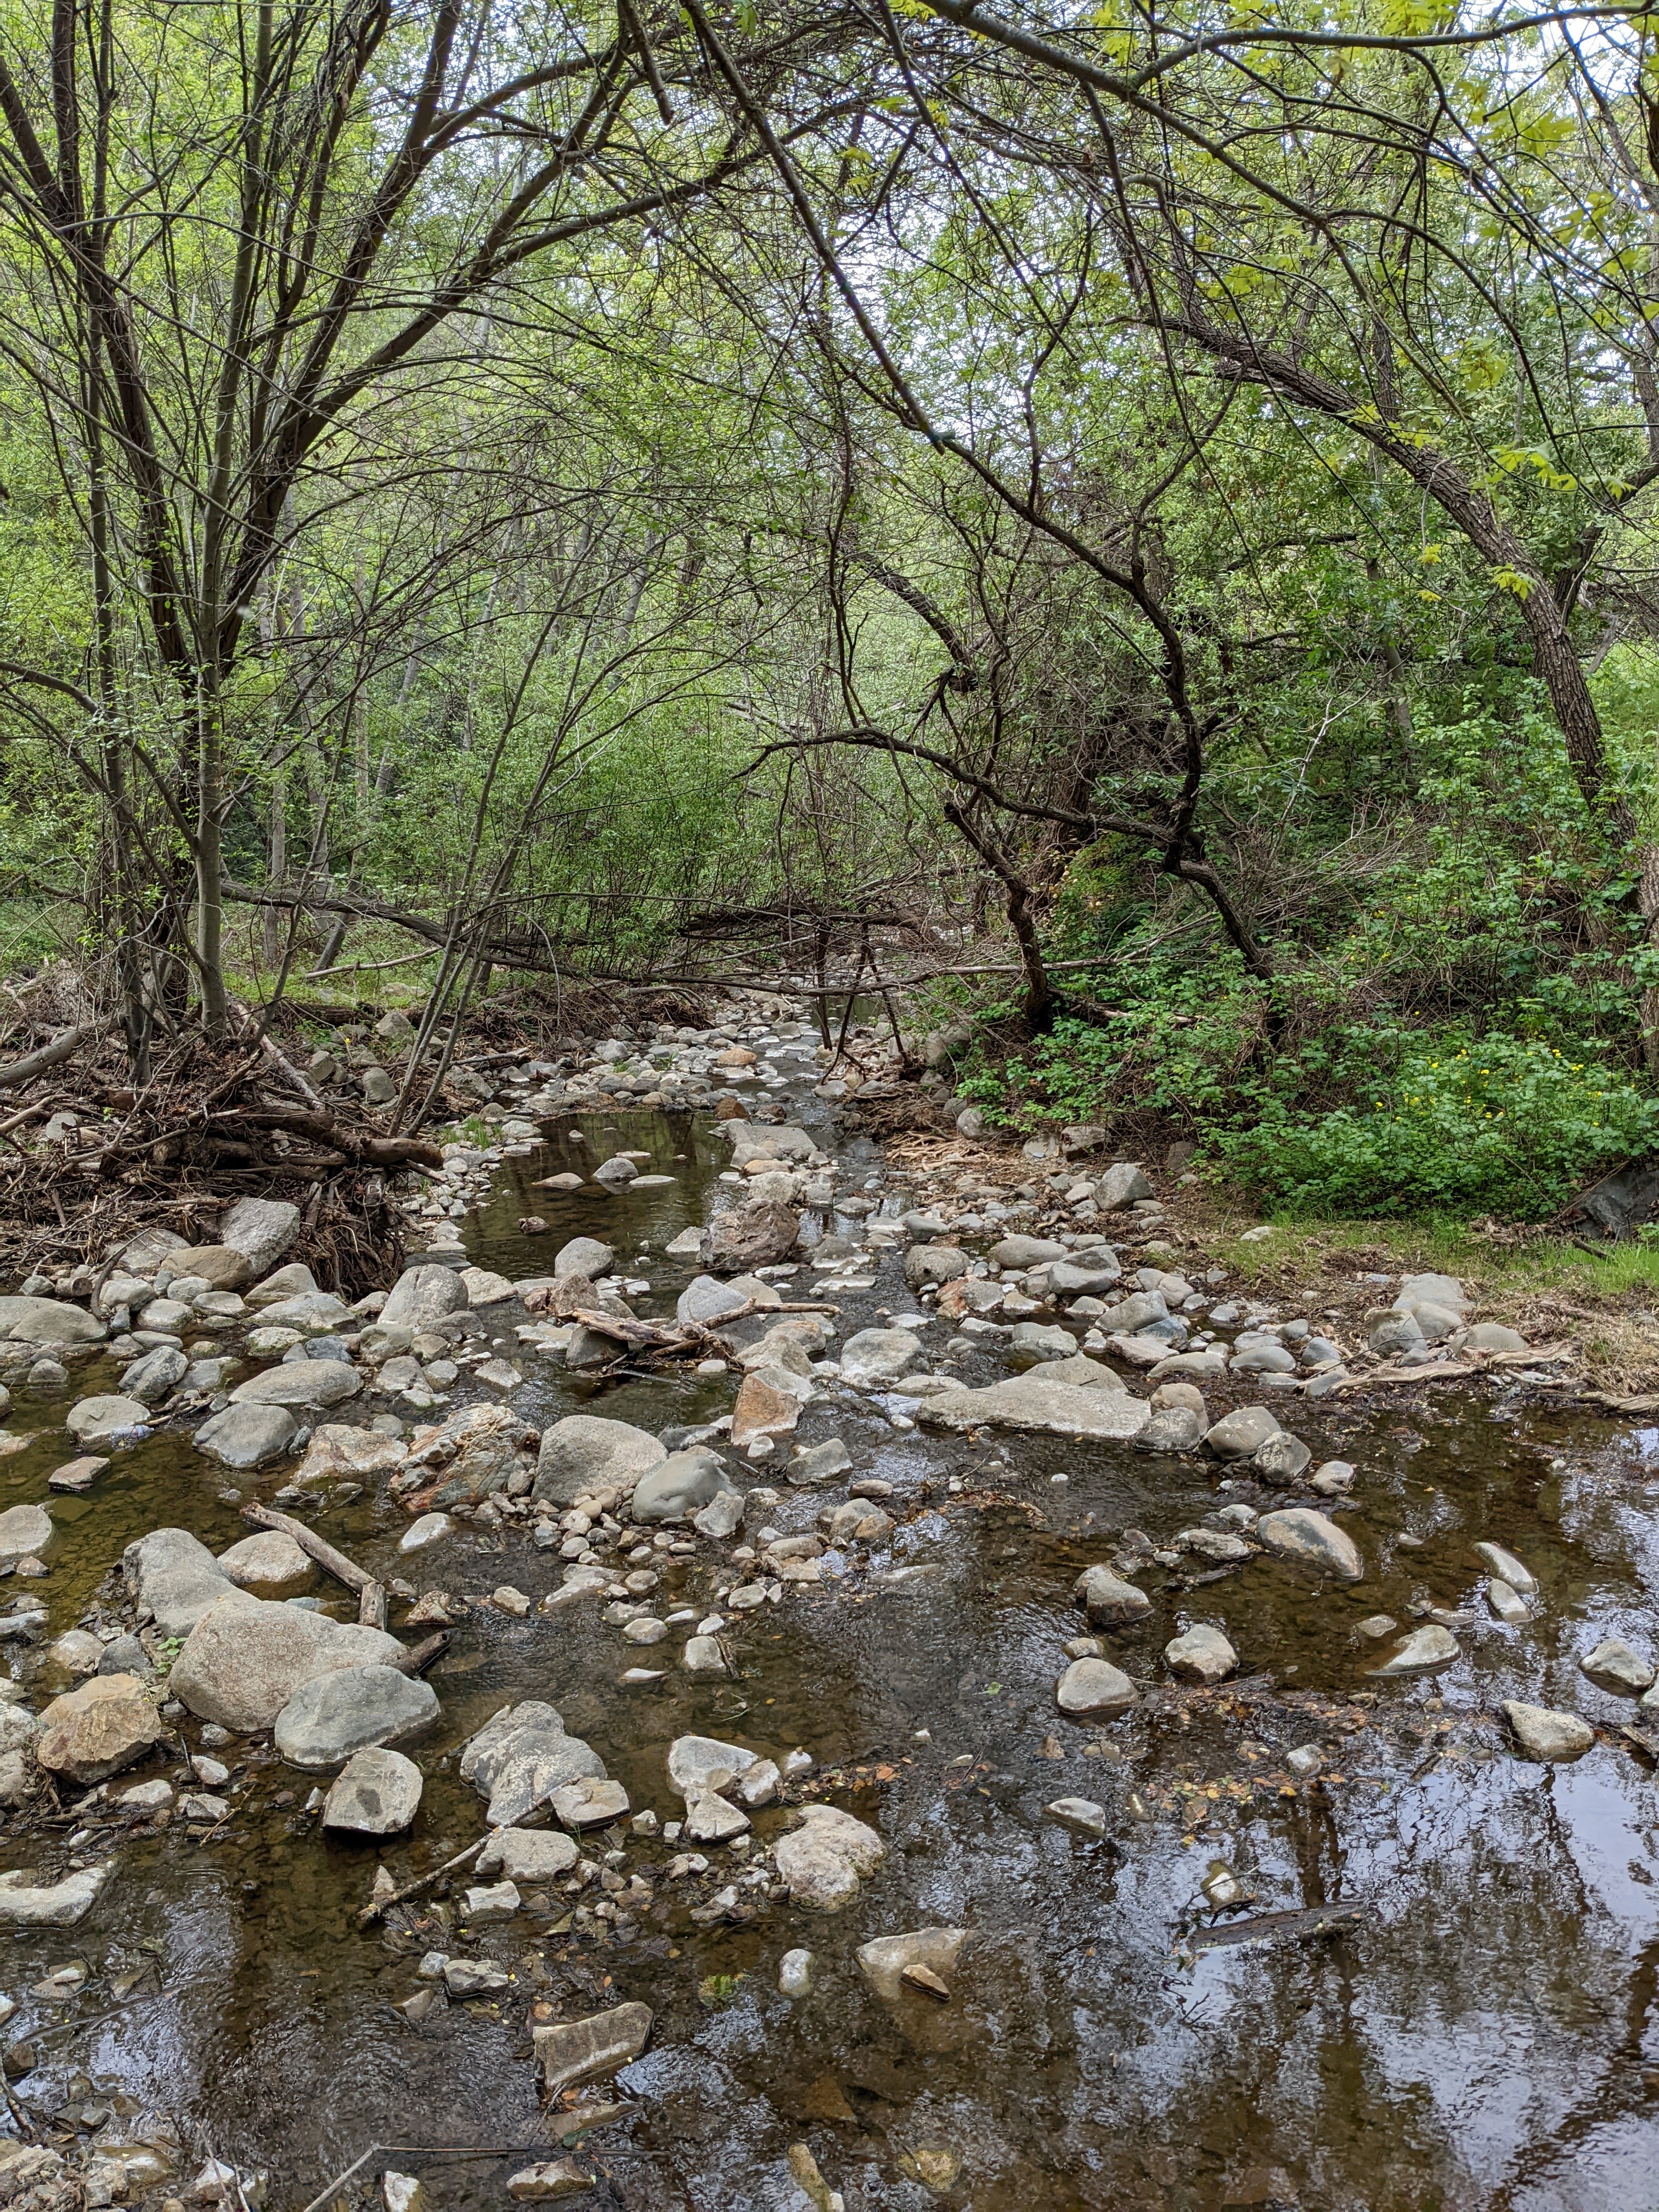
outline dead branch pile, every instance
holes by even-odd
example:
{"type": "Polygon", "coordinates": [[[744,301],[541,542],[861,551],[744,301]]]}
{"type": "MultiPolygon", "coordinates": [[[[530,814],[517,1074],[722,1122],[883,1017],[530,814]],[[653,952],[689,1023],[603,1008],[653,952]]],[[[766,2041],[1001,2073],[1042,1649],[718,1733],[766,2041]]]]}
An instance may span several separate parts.
{"type": "Polygon", "coordinates": [[[120,1233],[147,1225],[172,1226],[196,1241],[211,1241],[215,1214],[240,1195],[286,1198],[301,1206],[302,1234],[295,1252],[330,1288],[375,1286],[401,1259],[398,1216],[384,1189],[388,1171],[441,1166],[441,1152],[428,1138],[389,1134],[357,1103],[320,1095],[250,1018],[232,1041],[216,1049],[188,1033],[158,1057],[149,1080],[135,1087],[118,1036],[107,1024],[77,1024],[72,1036],[26,1042],[0,1072],[0,1262],[97,1261],[120,1233]]]}

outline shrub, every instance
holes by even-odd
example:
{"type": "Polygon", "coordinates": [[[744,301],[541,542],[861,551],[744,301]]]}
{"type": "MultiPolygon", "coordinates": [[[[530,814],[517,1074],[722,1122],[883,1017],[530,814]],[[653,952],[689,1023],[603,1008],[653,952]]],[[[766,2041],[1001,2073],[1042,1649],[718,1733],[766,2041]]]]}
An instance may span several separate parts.
{"type": "MultiPolygon", "coordinates": [[[[1251,1126],[1217,1133],[1211,1149],[1235,1176],[1294,1212],[1391,1216],[1437,1212],[1538,1219],[1552,1214],[1588,1179],[1659,1142],[1659,1103],[1602,1061],[1501,1033],[1460,1040],[1371,1037],[1376,1060],[1386,1061],[1389,1043],[1403,1043],[1393,1073],[1373,1079],[1370,1099],[1312,1116],[1282,1093],[1264,1100],[1251,1126]]],[[[1348,1033],[1355,1047],[1365,1033],[1348,1033]]]]}

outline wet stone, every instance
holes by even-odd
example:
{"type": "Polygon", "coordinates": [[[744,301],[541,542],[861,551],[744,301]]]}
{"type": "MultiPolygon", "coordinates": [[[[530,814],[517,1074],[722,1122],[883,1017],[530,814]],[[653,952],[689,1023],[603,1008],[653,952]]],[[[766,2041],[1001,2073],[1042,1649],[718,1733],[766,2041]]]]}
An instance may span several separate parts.
{"type": "Polygon", "coordinates": [[[264,1403],[240,1403],[210,1416],[194,1433],[194,1447],[230,1469],[247,1472],[287,1453],[298,1435],[298,1425],[286,1406],[264,1403]]]}
{"type": "Polygon", "coordinates": [[[1390,1657],[1373,1671],[1376,1677],[1382,1678],[1436,1671],[1449,1665],[1462,1655],[1454,1636],[1443,1626],[1430,1625],[1415,1630],[1390,1657]]]}
{"type": "Polygon", "coordinates": [[[1089,1658],[1072,1662],[1055,1686],[1055,1699],[1060,1710],[1070,1717],[1115,1717],[1128,1710],[1138,1702],[1139,1694],[1128,1675],[1105,1660],[1089,1658]]]}
{"type": "Polygon", "coordinates": [[[1094,1838],[1104,1836],[1107,1827],[1107,1817],[1103,1808],[1092,1801],[1076,1796],[1054,1800],[1043,1808],[1048,1818],[1077,1832],[1094,1838]]]}
{"type": "Polygon", "coordinates": [[[1118,1577],[1109,1567],[1098,1565],[1085,1570],[1073,1587],[1073,1602],[1083,1607],[1091,1624],[1097,1626],[1118,1626],[1143,1618],[1152,1611],[1152,1599],[1136,1585],[1118,1577]]]}
{"type": "Polygon", "coordinates": [[[1593,1743],[1595,1732],[1590,1724],[1577,1715],[1516,1701],[1506,1701],[1502,1709],[1520,1751],[1525,1758],[1541,1762],[1571,1760],[1582,1755],[1593,1743]]]}
{"type": "Polygon", "coordinates": [[[534,2056],[547,2095],[552,2099],[563,2090],[628,2063],[643,2050],[649,2037],[653,2017],[650,2008],[635,2001],[602,2013],[534,2029],[534,2056]]]}
{"type": "Polygon", "coordinates": [[[325,1829],[378,1836],[398,1833],[410,1826],[418,1808],[423,1784],[420,1770],[409,1758],[386,1748],[367,1748],[351,1757],[330,1789],[323,1808],[322,1824],[325,1829]]]}
{"type": "Polygon", "coordinates": [[[1638,1696],[1654,1684],[1656,1672],[1653,1664],[1621,1639],[1611,1638],[1604,1640],[1579,1662],[1581,1671],[1601,1687],[1620,1694],[1638,1696]]]}
{"type": "Polygon", "coordinates": [[[1364,1573],[1363,1559],[1354,1542],[1334,1522],[1311,1509],[1297,1507],[1267,1514],[1255,1523],[1255,1535],[1279,1555],[1322,1575],[1358,1581],[1364,1573]]]}
{"type": "Polygon", "coordinates": [[[1212,1626],[1200,1623],[1170,1642],[1164,1647],[1164,1656],[1171,1671],[1180,1679],[1207,1686],[1218,1682],[1237,1668],[1237,1654],[1225,1635],[1212,1626]]]}
{"type": "Polygon", "coordinates": [[[787,1884],[792,1901],[812,1910],[831,1912],[842,1909],[858,1896],[861,1881],[872,1876],[887,1853],[880,1835],[866,1823],[833,1806],[811,1804],[798,1808],[799,1825],[776,1840],[773,1852],[780,1878],[787,1884]]]}
{"type": "Polygon", "coordinates": [[[1473,1547],[1475,1556],[1486,1565],[1492,1575],[1527,1596],[1535,1595],[1538,1586],[1534,1575],[1513,1553],[1494,1541],[1482,1540],[1473,1547]]]}
{"type": "Polygon", "coordinates": [[[1517,1625],[1529,1619],[1529,1606],[1522,1593],[1507,1582],[1494,1577],[1488,1580],[1486,1587],[1488,1604],[1494,1617],[1510,1625],[1517,1625]]]}
{"type": "Polygon", "coordinates": [[[307,1771],[326,1771],[366,1748],[404,1741],[431,1726],[441,1712],[437,1694],[423,1679],[406,1675],[390,1665],[368,1664],[330,1673],[302,1684],[283,1706],[275,1723],[274,1741],[277,1752],[289,1764],[307,1771]]]}

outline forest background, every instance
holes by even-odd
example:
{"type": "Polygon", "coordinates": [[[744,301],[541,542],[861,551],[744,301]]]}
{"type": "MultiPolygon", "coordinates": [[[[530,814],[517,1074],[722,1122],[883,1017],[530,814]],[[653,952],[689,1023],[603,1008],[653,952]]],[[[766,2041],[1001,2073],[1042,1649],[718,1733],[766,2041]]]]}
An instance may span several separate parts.
{"type": "Polygon", "coordinates": [[[13,978],[69,961],[143,1085],[186,1036],[217,1042],[246,1008],[363,995],[439,1021],[493,989],[792,974],[898,994],[905,1033],[945,1032],[957,1094],[1018,1130],[1073,1121],[1198,1144],[1200,1166],[1283,1213],[1544,1221],[1591,1176],[1659,1143],[1659,55],[1642,10],[1313,3],[975,7],[963,0],[753,0],[537,7],[479,0],[3,0],[0,27],[0,964],[13,978]]]}

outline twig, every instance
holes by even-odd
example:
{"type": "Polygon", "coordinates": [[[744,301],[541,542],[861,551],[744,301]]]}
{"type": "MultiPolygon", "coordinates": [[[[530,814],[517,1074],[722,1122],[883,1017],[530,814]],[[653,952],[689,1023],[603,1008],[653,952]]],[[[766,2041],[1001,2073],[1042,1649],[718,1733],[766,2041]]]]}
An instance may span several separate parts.
{"type": "Polygon", "coordinates": [[[360,1928],[370,1924],[389,1909],[432,1886],[445,1875],[460,1868],[479,1855],[486,1844],[502,1832],[498,1826],[431,1871],[360,1910],[356,1920],[360,1928]]]}

